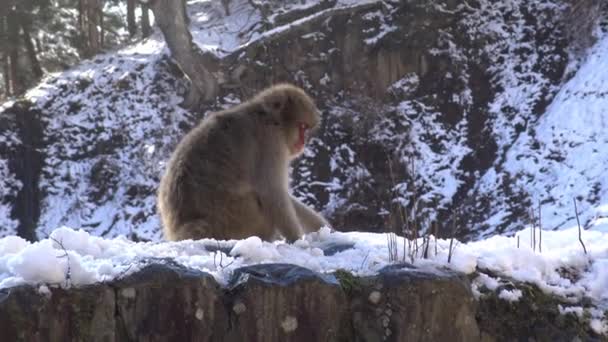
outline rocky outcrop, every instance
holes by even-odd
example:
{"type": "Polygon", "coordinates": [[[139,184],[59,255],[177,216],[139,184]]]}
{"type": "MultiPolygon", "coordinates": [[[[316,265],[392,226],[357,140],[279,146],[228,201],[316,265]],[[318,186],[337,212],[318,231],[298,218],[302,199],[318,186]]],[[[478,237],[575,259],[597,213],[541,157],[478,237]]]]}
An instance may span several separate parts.
{"type": "MultiPolygon", "coordinates": [[[[561,340],[559,336],[594,338],[581,324],[546,316],[553,321],[534,330],[529,328],[530,316],[517,315],[517,304],[476,301],[473,297],[468,279],[461,275],[446,271],[424,272],[405,265],[395,265],[384,269],[377,276],[357,277],[341,269],[332,274],[319,274],[294,265],[272,264],[244,267],[235,271],[229,284],[221,286],[208,274],[183,268],[167,260],[156,260],[136,273],[117,281],[70,289],[22,286],[0,291],[0,335],[8,341],[496,341],[533,339],[538,341],[561,340]]],[[[543,305],[536,308],[535,324],[542,321],[550,302],[545,295],[543,305]]]]}
{"type": "Polygon", "coordinates": [[[267,33],[260,39],[230,54],[223,62],[227,69],[231,70],[232,81],[245,89],[258,89],[270,83],[280,81],[299,81],[317,95],[328,95],[340,92],[353,93],[377,99],[386,98],[388,87],[410,73],[424,77],[445,68],[437,68],[429,51],[437,41],[441,31],[455,25],[460,16],[445,13],[439,17],[425,2],[409,1],[398,5],[381,2],[365,2],[351,6],[323,9],[311,16],[297,19],[294,23],[267,33]]]}
{"type": "MultiPolygon", "coordinates": [[[[506,199],[500,204],[486,196],[493,196],[477,189],[479,178],[494,166],[500,168],[505,150],[525,127],[516,121],[534,122],[547,105],[562,77],[566,60],[566,43],[561,31],[563,14],[558,7],[545,7],[529,2],[512,3],[504,17],[500,12],[508,9],[479,0],[466,7],[455,1],[435,3],[414,0],[397,2],[367,2],[347,7],[328,8],[285,27],[267,32],[258,40],[234,52],[223,60],[224,70],[230,70],[231,82],[248,94],[272,82],[287,81],[299,83],[313,93],[324,110],[325,117],[318,141],[296,167],[297,193],[325,211],[335,225],[350,230],[380,229],[399,231],[404,227],[403,216],[418,222],[438,221],[440,235],[450,236],[449,222],[456,210],[464,227],[458,233],[462,239],[476,235],[472,231],[487,228],[485,221],[497,210],[508,207],[511,214],[496,230],[519,228],[527,218],[529,205],[527,194],[518,192],[509,175],[500,183],[506,199]],[[499,104],[515,92],[506,88],[534,84],[543,91],[521,95],[531,99],[525,107],[513,108],[511,99],[499,104]],[[488,28],[489,24],[524,32],[524,37],[515,39],[488,28]],[[504,66],[514,60],[526,61],[532,65],[503,73],[504,66]],[[551,51],[537,59],[531,58],[535,49],[551,51]],[[536,16],[551,18],[541,22],[536,16]]],[[[420,228],[430,231],[430,226],[420,228]]]]}

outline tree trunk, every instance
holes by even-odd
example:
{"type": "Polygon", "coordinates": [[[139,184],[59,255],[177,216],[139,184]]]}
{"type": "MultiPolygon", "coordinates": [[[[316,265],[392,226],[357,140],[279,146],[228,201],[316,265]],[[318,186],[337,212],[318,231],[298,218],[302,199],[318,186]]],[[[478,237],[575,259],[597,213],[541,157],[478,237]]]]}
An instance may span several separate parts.
{"type": "Polygon", "coordinates": [[[8,15],[8,25],[7,29],[8,37],[7,36],[8,44],[9,76],[8,78],[10,86],[8,92],[12,95],[20,94],[22,90],[19,74],[18,65],[20,39],[19,38],[19,20],[18,15],[15,10],[11,10],[8,15]]]}
{"type": "Polygon", "coordinates": [[[127,0],[127,22],[128,30],[130,37],[136,36],[137,30],[135,15],[135,10],[136,4],[135,0],[127,0]]]}
{"type": "Polygon", "coordinates": [[[31,25],[28,18],[26,19],[24,18],[21,23],[21,27],[23,31],[23,41],[27,51],[28,57],[32,66],[32,71],[35,78],[38,79],[42,77],[43,73],[41,66],[37,57],[36,50],[30,35],[31,25]]]}
{"type": "MultiPolygon", "coordinates": [[[[80,33],[83,38],[88,37],[88,29],[87,31],[86,24],[86,16],[87,11],[86,9],[88,0],[78,0],[78,29],[80,33]]],[[[83,48],[87,45],[88,41],[88,38],[85,40],[83,40],[84,45],[83,48]]]]}
{"type": "Polygon", "coordinates": [[[146,4],[141,4],[142,15],[141,18],[142,32],[142,36],[145,38],[149,36],[151,32],[151,29],[149,17],[149,8],[146,4]]]}
{"type": "Polygon", "coordinates": [[[226,16],[230,16],[230,4],[231,0],[221,0],[221,2],[224,8],[225,14],[226,16]]]}
{"type": "Polygon", "coordinates": [[[87,11],[88,33],[88,51],[89,57],[99,52],[100,48],[100,43],[98,27],[99,23],[98,0],[87,0],[87,5],[86,7],[87,11]]]}
{"type": "Polygon", "coordinates": [[[83,51],[84,55],[88,55],[90,50],[89,43],[88,17],[88,12],[89,0],[78,0],[78,28],[80,39],[81,37],[79,49],[83,51]]]}
{"type": "Polygon", "coordinates": [[[188,20],[184,0],[180,0],[180,6],[176,6],[174,0],[155,0],[150,3],[157,24],[161,30],[174,59],[185,74],[191,81],[189,92],[182,105],[191,108],[197,108],[203,101],[206,102],[214,101],[218,92],[218,82],[214,75],[209,72],[206,67],[210,56],[205,56],[199,48],[193,43],[191,34],[188,28],[188,20]]]}
{"type": "Polygon", "coordinates": [[[84,25],[83,19],[84,5],[84,3],[83,5],[84,0],[78,0],[78,28],[81,33],[84,25]]]}
{"type": "Polygon", "coordinates": [[[105,35],[103,15],[103,4],[100,0],[98,11],[98,17],[100,29],[100,48],[102,48],[103,50],[104,45],[105,35]]]}
{"type": "Polygon", "coordinates": [[[4,53],[3,52],[2,59],[2,69],[4,81],[4,85],[5,93],[6,97],[11,96],[10,83],[10,68],[8,56],[4,53]]]}
{"type": "Polygon", "coordinates": [[[10,70],[8,58],[8,54],[7,23],[7,16],[5,12],[5,8],[0,8],[0,62],[2,69],[2,73],[4,84],[4,96],[10,96],[10,70]]]}

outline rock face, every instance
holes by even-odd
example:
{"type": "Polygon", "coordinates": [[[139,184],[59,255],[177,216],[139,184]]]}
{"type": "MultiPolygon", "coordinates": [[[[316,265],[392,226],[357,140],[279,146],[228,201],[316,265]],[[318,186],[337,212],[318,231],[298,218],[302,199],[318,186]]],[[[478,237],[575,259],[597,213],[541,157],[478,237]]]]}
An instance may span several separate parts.
{"type": "MultiPolygon", "coordinates": [[[[488,305],[474,301],[467,278],[457,274],[446,272],[425,273],[403,264],[385,268],[378,276],[359,278],[345,271],[322,275],[294,265],[274,264],[251,266],[238,269],[227,286],[222,287],[208,274],[186,269],[169,261],[156,261],[136,273],[117,281],[74,289],[22,287],[4,289],[0,294],[0,334],[5,341],[270,341],[483,341],[524,340],[530,337],[542,342],[545,336],[563,336],[591,338],[579,324],[566,324],[555,319],[551,324],[541,324],[539,331],[529,330],[529,317],[518,316],[509,303],[498,304],[492,299],[488,305]],[[496,308],[501,317],[492,317],[492,308],[496,308]]],[[[540,323],[545,312],[541,306],[534,321],[540,323]]]]}

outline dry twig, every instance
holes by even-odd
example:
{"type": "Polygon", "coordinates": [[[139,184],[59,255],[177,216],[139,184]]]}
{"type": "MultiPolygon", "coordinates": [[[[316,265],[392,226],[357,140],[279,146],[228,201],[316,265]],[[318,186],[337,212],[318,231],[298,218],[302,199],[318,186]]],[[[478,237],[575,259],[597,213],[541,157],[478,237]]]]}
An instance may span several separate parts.
{"type": "Polygon", "coordinates": [[[541,203],[539,199],[538,214],[538,220],[539,238],[538,248],[539,246],[539,252],[542,253],[542,235],[541,216],[541,203]]]}
{"type": "Polygon", "coordinates": [[[67,262],[67,266],[65,278],[65,287],[69,287],[71,284],[71,268],[69,255],[66,249],[61,241],[59,241],[51,236],[47,237],[56,243],[57,243],[64,253],[63,255],[58,256],[58,258],[66,258],[67,262]]]}
{"type": "Polygon", "coordinates": [[[451,263],[451,261],[453,250],[453,243],[456,230],[456,213],[455,211],[452,215],[452,225],[450,242],[449,246],[448,257],[448,263],[451,263]]]}
{"type": "Polygon", "coordinates": [[[534,209],[532,208],[531,207],[530,212],[531,226],[532,224],[531,231],[531,241],[530,239],[531,247],[535,253],[536,250],[536,241],[535,239],[536,233],[535,229],[536,225],[534,213],[534,209]]]}
{"type": "Polygon", "coordinates": [[[438,253],[437,248],[437,243],[438,225],[436,221],[435,220],[434,229],[434,245],[435,255],[436,257],[438,253]]]}
{"type": "Polygon", "coordinates": [[[582,235],[580,223],[578,213],[576,201],[576,198],[573,198],[574,205],[576,217],[578,228],[578,233],[579,241],[583,248],[585,254],[587,254],[587,251],[582,239],[582,235]]]}
{"type": "Polygon", "coordinates": [[[227,265],[223,265],[223,257],[224,253],[220,250],[221,247],[218,241],[216,241],[217,246],[217,250],[214,253],[214,265],[217,269],[216,259],[218,252],[220,257],[219,264],[220,268],[224,269],[225,268],[230,266],[234,261],[234,259],[229,263],[227,265]]]}

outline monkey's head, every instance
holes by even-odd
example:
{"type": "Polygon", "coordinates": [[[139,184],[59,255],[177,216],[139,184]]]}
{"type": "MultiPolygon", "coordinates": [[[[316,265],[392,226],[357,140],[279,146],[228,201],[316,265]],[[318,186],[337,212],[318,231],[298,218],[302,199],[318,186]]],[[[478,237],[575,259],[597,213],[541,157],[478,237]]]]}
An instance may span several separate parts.
{"type": "Polygon", "coordinates": [[[311,133],[316,129],[320,121],[320,114],[312,99],[300,88],[289,84],[279,84],[265,90],[258,95],[265,112],[271,114],[273,120],[281,129],[291,158],[295,158],[303,152],[306,143],[310,137],[311,133]]]}

